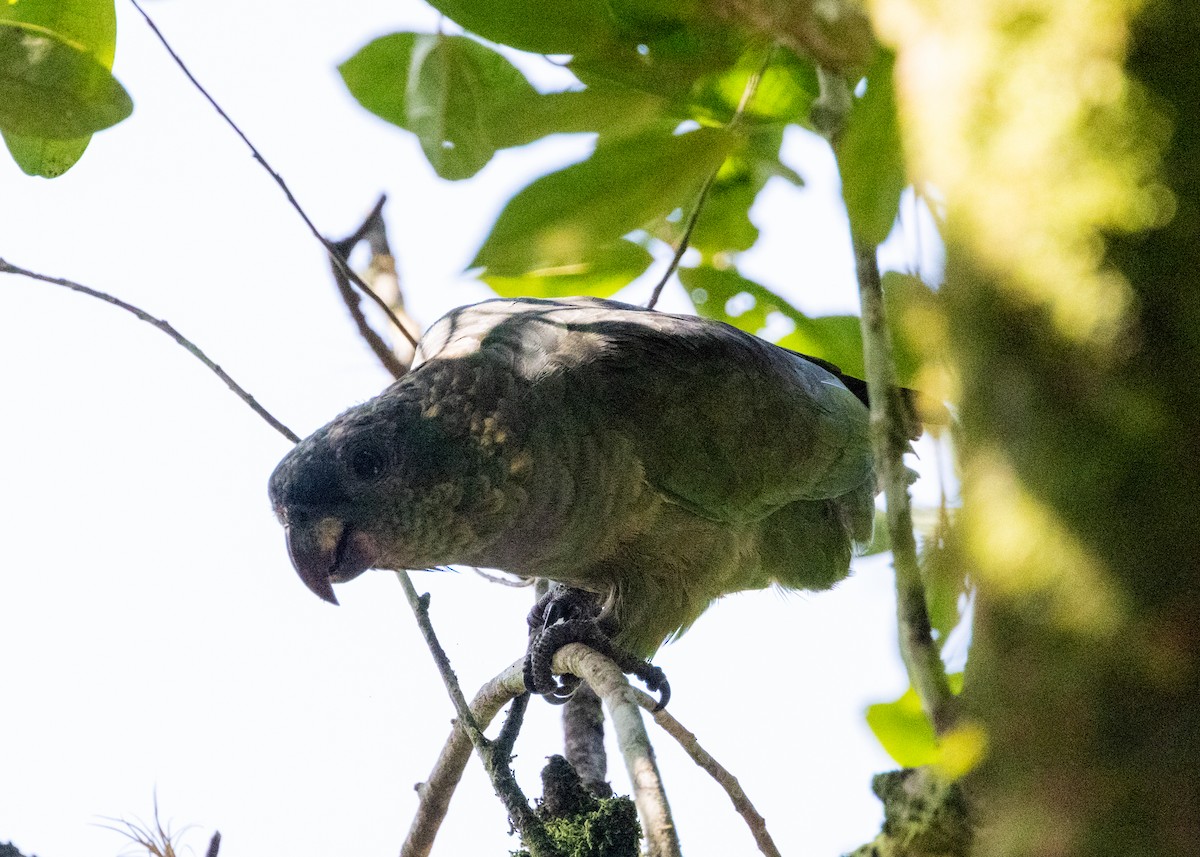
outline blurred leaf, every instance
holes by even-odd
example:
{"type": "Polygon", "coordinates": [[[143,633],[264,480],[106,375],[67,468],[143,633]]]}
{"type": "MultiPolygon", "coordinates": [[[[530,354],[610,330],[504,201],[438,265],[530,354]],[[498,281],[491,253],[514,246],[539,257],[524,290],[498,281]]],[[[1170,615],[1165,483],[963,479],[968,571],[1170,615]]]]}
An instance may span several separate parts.
{"type": "Polygon", "coordinates": [[[738,137],[717,129],[702,129],[679,136],[657,131],[599,145],[589,159],[536,180],[509,201],[470,267],[485,267],[489,273],[515,277],[529,271],[574,264],[653,219],[691,202],[708,175],[718,167],[737,143],[738,137]]]}
{"type": "Polygon", "coordinates": [[[681,28],[702,10],[700,0],[608,0],[608,5],[619,29],[626,38],[648,39],[663,36],[681,28]]]}
{"type": "Polygon", "coordinates": [[[907,182],[897,118],[893,80],[894,55],[881,49],[866,78],[866,91],[854,104],[837,150],[844,195],[854,237],[865,244],[878,245],[887,237],[898,214],[900,195],[907,182]]]}
{"type": "Polygon", "coordinates": [[[541,94],[525,103],[520,111],[509,116],[495,128],[496,142],[499,147],[524,145],[554,133],[581,133],[596,132],[611,139],[640,132],[661,121],[667,114],[667,102],[656,96],[617,85],[603,83],[583,90],[541,94]]]}
{"type": "Polygon", "coordinates": [[[600,297],[609,297],[644,273],[653,261],[653,256],[646,248],[626,240],[620,240],[590,252],[577,264],[531,271],[521,276],[502,276],[484,273],[480,278],[502,297],[523,297],[557,298],[582,295],[600,297]]]}
{"type": "Polygon", "coordinates": [[[941,738],[939,752],[934,764],[942,776],[951,781],[957,780],[974,770],[985,757],[987,752],[987,734],[983,726],[976,722],[968,720],[955,726],[941,738]]]}
{"type": "MultiPolygon", "coordinates": [[[[945,765],[947,769],[960,770],[967,761],[972,766],[982,758],[982,736],[975,731],[976,727],[960,727],[963,733],[955,738],[955,729],[939,742],[930,723],[922,710],[920,700],[914,689],[910,688],[894,702],[871,704],[866,711],[866,721],[883,748],[897,763],[906,768],[934,764],[945,765]]],[[[961,693],[963,673],[947,675],[952,693],[961,693]]]]}
{"type": "Polygon", "coordinates": [[[397,32],[371,41],[338,67],[344,82],[355,99],[367,110],[399,127],[409,130],[407,106],[407,91],[414,47],[419,34],[411,32],[397,32]]]}
{"type": "Polygon", "coordinates": [[[850,375],[862,370],[861,341],[857,316],[832,316],[811,318],[762,285],[746,278],[733,268],[719,269],[708,265],[695,268],[680,269],[678,276],[690,293],[698,312],[702,315],[726,322],[747,332],[758,335],[768,324],[768,317],[773,313],[780,313],[795,324],[795,330],[781,339],[777,344],[795,351],[828,360],[850,375]],[[739,304],[730,302],[743,293],[747,297],[739,304]],[[731,305],[741,309],[735,316],[728,313],[731,305]]]}
{"type": "MultiPolygon", "coordinates": [[[[754,96],[744,109],[743,120],[750,123],[765,122],[804,123],[818,92],[816,71],[811,61],[799,57],[788,49],[778,47],[770,50],[770,61],[763,72],[754,96]]],[[[767,52],[761,49],[745,51],[730,68],[701,77],[693,87],[691,102],[698,113],[724,125],[733,117],[752,75],[761,69],[767,52]]]]}
{"type": "Polygon", "coordinates": [[[938,756],[938,747],[934,730],[923,712],[917,693],[911,687],[895,702],[871,704],[866,711],[866,722],[886,752],[902,767],[918,767],[932,763],[938,756]]]}
{"type": "Polygon", "coordinates": [[[480,170],[497,150],[492,129],[505,123],[537,94],[531,84],[509,61],[493,50],[465,36],[420,36],[413,47],[412,70],[406,95],[409,127],[418,137],[427,158],[441,177],[454,180],[468,178],[480,170]]]}
{"type": "Polygon", "coordinates": [[[882,279],[885,307],[892,333],[894,359],[898,381],[901,385],[912,386],[919,376],[921,368],[928,358],[935,358],[940,345],[938,330],[943,315],[940,296],[918,277],[892,271],[884,274],[882,279]]]}
{"type": "Polygon", "coordinates": [[[130,115],[133,106],[129,96],[104,65],[84,49],[35,24],[0,24],[0,128],[18,135],[63,140],[72,140],[113,125],[130,115]]]}
{"type": "MultiPolygon", "coordinates": [[[[20,0],[0,5],[0,22],[26,23],[43,27],[89,52],[98,63],[111,70],[116,40],[116,17],[113,0],[20,0]]],[[[54,178],[64,173],[79,160],[91,140],[90,134],[71,140],[61,140],[26,136],[5,131],[3,135],[10,152],[18,165],[26,174],[54,178]]]]}
{"type": "Polygon", "coordinates": [[[968,590],[969,583],[964,569],[960,561],[963,552],[954,545],[955,532],[949,510],[937,509],[936,525],[928,532],[922,534],[920,555],[922,578],[925,585],[927,607],[931,626],[934,631],[937,644],[941,647],[949,635],[962,619],[960,604],[962,597],[968,590]]]}
{"type": "MultiPolygon", "coordinates": [[[[783,174],[799,185],[803,181],[778,159],[783,137],[783,124],[755,127],[747,136],[748,143],[723,164],[705,202],[690,239],[691,246],[698,250],[706,262],[716,262],[715,267],[721,268],[722,255],[748,250],[758,238],[759,231],[749,218],[752,205],[770,177],[783,174]]],[[[673,245],[680,239],[681,225],[665,224],[663,229],[655,232],[656,236],[673,245]]]]}
{"type": "MultiPolygon", "coordinates": [[[[720,175],[711,188],[690,238],[690,245],[701,253],[706,261],[720,254],[740,252],[748,249],[758,240],[759,230],[749,219],[749,212],[761,187],[744,162],[733,164],[734,158],[727,163],[731,168],[728,174],[720,175]]],[[[669,242],[675,244],[676,238],[669,242]]],[[[726,173],[724,166],[721,172],[726,173]]]]}
{"type": "Polygon", "coordinates": [[[594,50],[603,50],[618,34],[607,0],[556,0],[550,4],[537,0],[432,0],[431,5],[464,28],[490,41],[535,53],[550,54],[579,54],[594,50]]]}
{"type": "Polygon", "coordinates": [[[745,41],[728,27],[702,20],[695,20],[660,36],[640,41],[635,39],[622,41],[609,46],[607,50],[586,53],[574,57],[568,66],[588,87],[601,82],[612,82],[663,97],[678,104],[689,101],[698,81],[703,77],[733,68],[745,49],[745,41]]]}

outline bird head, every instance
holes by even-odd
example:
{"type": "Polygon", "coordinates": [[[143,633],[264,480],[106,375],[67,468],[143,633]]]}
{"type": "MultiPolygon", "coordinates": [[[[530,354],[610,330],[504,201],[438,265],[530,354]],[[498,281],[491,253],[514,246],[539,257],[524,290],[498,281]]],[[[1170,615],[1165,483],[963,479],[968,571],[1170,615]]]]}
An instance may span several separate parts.
{"type": "Polygon", "coordinates": [[[290,559],[304,584],[323,600],[337,604],[331,583],[348,581],[370,568],[423,568],[455,561],[469,546],[471,528],[462,522],[466,467],[470,449],[461,439],[448,435],[438,420],[423,413],[419,403],[400,385],[395,385],[383,394],[346,412],[299,443],[278,465],[269,480],[269,496],[277,516],[284,527],[290,559]]]}

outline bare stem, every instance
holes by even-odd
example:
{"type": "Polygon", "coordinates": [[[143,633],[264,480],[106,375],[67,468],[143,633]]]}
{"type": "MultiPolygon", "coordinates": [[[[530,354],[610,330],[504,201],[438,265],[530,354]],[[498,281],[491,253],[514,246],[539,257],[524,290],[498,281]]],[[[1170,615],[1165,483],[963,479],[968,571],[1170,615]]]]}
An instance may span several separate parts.
{"type": "Polygon", "coordinates": [[[466,701],[448,658],[435,633],[428,615],[429,595],[418,595],[408,574],[397,570],[396,575],[404,590],[422,633],[436,663],[458,715],[457,722],[475,747],[498,795],[507,809],[511,822],[520,832],[523,842],[534,857],[557,857],[557,853],[546,832],[541,820],[533,810],[520,788],[510,767],[511,746],[524,709],[524,703],[516,703],[498,741],[494,743],[485,737],[466,701]]]}
{"type": "MultiPolygon", "coordinates": [[[[359,295],[339,264],[331,257],[331,268],[338,291],[360,335],[383,366],[395,378],[400,378],[407,370],[407,366],[371,326],[361,308],[359,295]]],[[[337,259],[347,261],[355,246],[364,239],[370,246],[373,257],[372,268],[376,268],[376,260],[386,256],[394,273],[394,263],[387,243],[382,211],[387,195],[381,195],[374,208],[356,231],[346,238],[332,243],[333,252],[337,259]]],[[[408,336],[410,343],[414,337],[408,336]]]]}
{"type": "Polygon", "coordinates": [[[613,791],[607,781],[607,757],[604,744],[604,718],[602,702],[590,685],[584,680],[564,705],[562,717],[564,744],[564,755],[570,765],[579,775],[585,787],[596,797],[610,797],[613,791]]]}
{"type": "MultiPolygon", "coordinates": [[[[684,230],[667,269],[654,288],[647,304],[647,309],[654,309],[666,285],[677,269],[690,243],[691,237],[709,194],[722,165],[718,164],[705,180],[698,194],[687,221],[684,230]]],[[[762,64],[749,78],[734,113],[726,126],[727,130],[733,130],[740,122],[746,108],[752,99],[767,68],[774,53],[774,45],[767,52],[762,64]]]]}
{"type": "Polygon", "coordinates": [[[761,853],[769,857],[782,857],[766,827],[766,822],[743,791],[736,777],[725,768],[702,747],[694,734],[688,730],[664,708],[655,712],[656,701],[644,693],[638,700],[639,704],[651,712],[655,720],[667,733],[673,737],[698,766],[704,770],[725,790],[735,809],[745,821],[761,853]]]}
{"type": "Polygon", "coordinates": [[[891,540],[896,581],[900,652],[912,685],[921,700],[924,711],[938,734],[944,734],[954,723],[954,700],[939,653],[932,637],[925,592],[918,559],[908,490],[909,472],[902,458],[909,446],[905,423],[905,406],[900,388],[896,384],[890,332],[886,321],[876,247],[854,241],[862,311],[861,321],[870,405],[870,423],[876,466],[886,499],[888,529],[891,540]]]}
{"type": "Polygon", "coordinates": [[[256,413],[278,432],[295,444],[301,439],[271,414],[196,345],[180,333],[166,321],[151,315],[143,310],[112,295],[63,278],[56,278],[25,269],[0,259],[0,273],[18,274],[32,279],[60,286],[95,298],[125,311],[163,332],[207,367],[256,413]]]}
{"type": "MultiPolygon", "coordinates": [[[[418,807],[401,850],[401,857],[428,857],[441,824],[447,813],[450,801],[468,762],[473,744],[457,719],[432,770],[424,783],[417,786],[418,807]]],[[[488,725],[505,704],[524,693],[523,673],[524,661],[520,659],[478,690],[471,704],[471,712],[476,723],[483,729],[488,725]]]]}
{"type": "Polygon", "coordinates": [[[376,295],[336,252],[331,241],[323,236],[305,212],[280,174],[273,169],[240,128],[201,84],[191,72],[150,17],[136,0],[129,0],[142,17],[176,64],[192,84],[251,151],[253,157],[274,180],[284,193],[288,201],[315,237],[327,251],[333,264],[370,299],[376,303],[414,347],[418,344],[414,337],[399,321],[384,301],[376,295]]]}
{"type": "MultiPolygon", "coordinates": [[[[861,325],[870,408],[870,424],[876,471],[886,499],[888,532],[891,540],[896,581],[899,647],[911,684],[920,698],[925,713],[939,736],[949,730],[955,722],[954,701],[939,653],[933,641],[923,580],[918,562],[908,487],[910,474],[902,459],[909,448],[909,412],[895,378],[895,367],[890,331],[886,318],[876,246],[862,240],[855,232],[853,220],[851,226],[861,304],[861,325]]],[[[840,159],[840,138],[852,108],[852,97],[847,79],[836,73],[819,67],[820,96],[814,108],[814,120],[840,159]]]]}

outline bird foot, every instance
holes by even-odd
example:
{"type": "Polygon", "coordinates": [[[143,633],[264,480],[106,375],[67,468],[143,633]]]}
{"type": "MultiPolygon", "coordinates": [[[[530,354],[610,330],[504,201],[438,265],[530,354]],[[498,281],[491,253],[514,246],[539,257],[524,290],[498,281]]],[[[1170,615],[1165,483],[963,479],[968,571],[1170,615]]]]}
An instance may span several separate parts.
{"type": "Polygon", "coordinates": [[[538,601],[528,617],[531,633],[524,668],[524,676],[527,689],[544,697],[549,702],[557,705],[566,704],[581,681],[574,675],[555,676],[552,667],[553,655],[565,645],[575,642],[584,644],[612,660],[624,673],[634,675],[642,681],[650,691],[660,695],[655,711],[662,710],[670,699],[670,687],[664,672],[648,662],[618,648],[614,645],[600,615],[601,611],[593,594],[579,590],[560,588],[552,591],[538,601]]]}

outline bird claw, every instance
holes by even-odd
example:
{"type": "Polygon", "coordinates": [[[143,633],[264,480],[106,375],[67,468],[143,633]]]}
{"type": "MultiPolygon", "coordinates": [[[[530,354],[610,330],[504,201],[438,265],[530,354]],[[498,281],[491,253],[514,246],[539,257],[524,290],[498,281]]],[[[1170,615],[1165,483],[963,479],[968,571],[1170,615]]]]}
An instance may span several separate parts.
{"type": "Polygon", "coordinates": [[[601,627],[599,617],[600,611],[592,595],[580,590],[561,589],[553,590],[537,602],[528,618],[531,630],[530,641],[524,665],[525,688],[541,695],[551,704],[560,705],[568,701],[580,683],[580,679],[572,674],[556,678],[551,667],[554,653],[569,643],[579,642],[610,658],[625,673],[633,675],[643,682],[650,691],[660,695],[654,711],[663,710],[670,698],[670,686],[663,671],[648,662],[616,648],[608,635],[601,627]]]}

